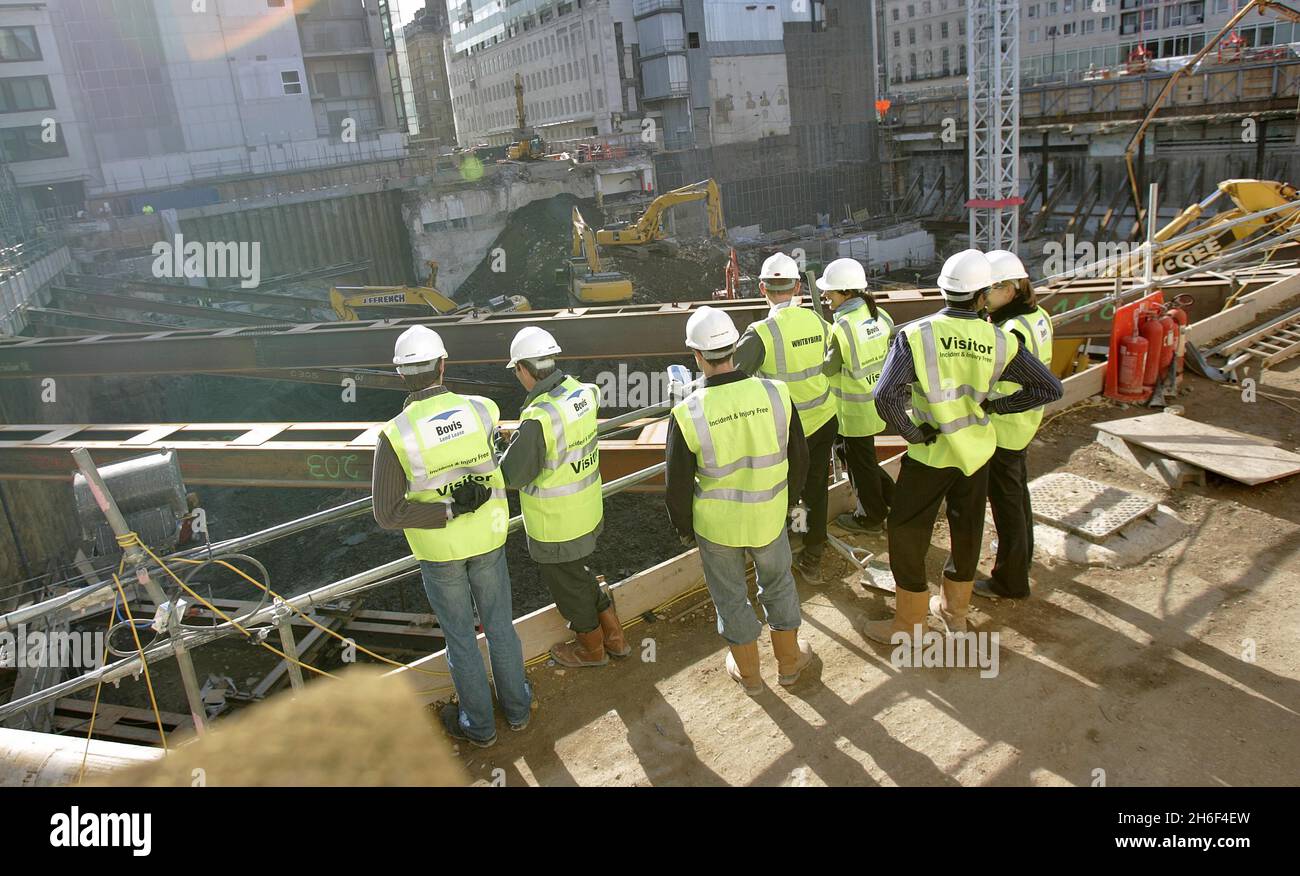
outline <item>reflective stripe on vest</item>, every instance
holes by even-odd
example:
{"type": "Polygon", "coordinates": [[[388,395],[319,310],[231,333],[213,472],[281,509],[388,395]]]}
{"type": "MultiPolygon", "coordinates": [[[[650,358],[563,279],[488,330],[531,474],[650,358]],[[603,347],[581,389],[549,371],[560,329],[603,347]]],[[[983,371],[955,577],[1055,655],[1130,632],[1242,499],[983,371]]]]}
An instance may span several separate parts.
{"type": "Polygon", "coordinates": [[[947,316],[939,314],[904,329],[917,377],[912,389],[912,412],[917,421],[931,424],[941,433],[932,444],[910,444],[908,456],[934,468],[957,467],[966,475],[971,475],[987,462],[996,448],[996,437],[988,415],[981,406],[1017,349],[1018,343],[999,328],[981,320],[947,316]]]}
{"type": "Polygon", "coordinates": [[[521,509],[527,534],[535,541],[554,543],[575,540],[593,531],[603,519],[603,502],[599,461],[597,389],[567,375],[561,383],[544,395],[533,399],[521,412],[521,418],[535,420],[542,428],[546,449],[541,471],[534,481],[520,488],[521,509]]]}
{"type": "MultiPolygon", "coordinates": [[[[991,415],[997,438],[997,446],[1011,450],[1021,450],[1028,446],[1040,426],[1043,416],[1043,407],[1039,407],[1016,413],[991,415]]],[[[1053,331],[1050,314],[1043,307],[1037,307],[1034,313],[1019,315],[1006,322],[1004,326],[1013,323],[1037,358],[1050,368],[1052,363],[1053,331]]],[[[1009,396],[1020,390],[1021,385],[1013,381],[999,381],[989,398],[1009,396]]]]}
{"type": "Polygon", "coordinates": [[[794,410],[786,384],[776,381],[748,378],[719,386],[703,387],[672,408],[672,416],[697,461],[693,506],[694,531],[711,542],[734,547],[763,547],[782,534],[787,520],[789,427],[794,410]]]}
{"type": "Polygon", "coordinates": [[[765,341],[765,357],[759,368],[759,376],[787,383],[794,407],[799,412],[805,433],[810,435],[835,415],[835,405],[831,397],[829,381],[821,372],[829,343],[829,330],[825,322],[812,311],[796,306],[774,307],[775,313],[754,325],[754,329],[765,341]],[[822,343],[806,345],[814,356],[808,356],[804,350],[797,350],[791,345],[796,341],[810,340],[811,336],[790,338],[788,334],[798,330],[805,332],[817,331],[822,343]],[[799,359],[797,368],[791,359],[799,359]]]}
{"type": "Polygon", "coordinates": [[[836,397],[839,431],[841,435],[856,437],[878,434],[886,425],[874,408],[874,387],[888,352],[893,326],[892,320],[885,311],[878,309],[878,316],[873,319],[865,302],[855,297],[834,324],[834,334],[840,341],[842,360],[841,371],[829,377],[831,392],[836,397]],[[865,329],[879,332],[875,337],[860,342],[859,334],[865,329]]]}
{"type": "Polygon", "coordinates": [[[488,399],[445,392],[412,403],[385,425],[383,432],[392,446],[407,479],[407,501],[450,504],[454,486],[470,477],[489,488],[489,499],[474,512],[453,516],[443,528],[403,530],[412,552],[420,560],[443,562],[461,560],[489,552],[505,544],[509,515],[504,482],[493,453],[493,434],[497,418],[496,405],[488,399]],[[458,409],[473,412],[471,421],[456,417],[458,409]],[[467,424],[472,423],[478,428],[470,429],[467,424]]]}

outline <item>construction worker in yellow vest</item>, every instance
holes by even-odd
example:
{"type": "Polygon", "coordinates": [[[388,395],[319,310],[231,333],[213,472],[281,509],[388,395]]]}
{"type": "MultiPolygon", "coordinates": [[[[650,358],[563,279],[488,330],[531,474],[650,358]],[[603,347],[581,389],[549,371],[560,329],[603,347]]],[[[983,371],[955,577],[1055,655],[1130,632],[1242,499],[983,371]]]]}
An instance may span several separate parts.
{"type": "Polygon", "coordinates": [[[988,258],[977,250],[965,250],[946,260],[937,280],[946,302],[941,312],[898,328],[874,395],[880,417],[910,444],[902,463],[887,524],[889,559],[896,586],[895,617],[868,623],[862,632],[871,640],[885,644],[905,642],[922,633],[928,613],[933,613],[949,632],[963,633],[982,542],[989,462],[996,449],[996,435],[991,416],[1025,411],[1061,397],[1061,383],[1044,364],[1011,335],[981,318],[993,280],[988,258]],[[944,568],[939,595],[930,600],[925,561],[940,505],[945,503],[950,533],[950,553],[944,568]],[[992,399],[993,389],[1002,380],[1015,381],[1021,388],[1010,395],[992,399]]]}
{"type": "Polygon", "coordinates": [[[765,260],[760,273],[760,290],[771,306],[767,317],[750,325],[736,347],[734,365],[747,374],[785,383],[808,441],[809,463],[806,481],[799,486],[806,514],[794,517],[794,529],[803,529],[803,544],[797,569],[808,584],[821,583],[821,561],[827,540],[826,528],[830,457],[837,432],[836,403],[822,369],[830,345],[831,327],[810,308],[801,307],[799,264],[791,257],[778,252],[765,260]]]}
{"type": "Polygon", "coordinates": [[[526,679],[520,641],[514,627],[511,589],[504,547],[509,523],[505,484],[493,450],[500,411],[491,399],[451,392],[442,384],[448,355],[440,335],[425,326],[413,326],[397,338],[393,361],[411,391],[401,412],[385,424],[376,443],[373,473],[373,514],[381,528],[403,530],[413,555],[419,560],[424,588],[445,640],[448,667],[458,702],[445,705],[439,714],[445,730],[453,738],[486,748],[497,739],[492,697],[492,685],[512,730],[522,730],[529,724],[533,693],[526,679]],[[492,675],[491,686],[477,642],[475,612],[487,639],[492,675]]]}
{"type": "Polygon", "coordinates": [[[705,384],[672,408],[666,440],[666,501],[671,522],[685,546],[698,545],[706,583],[716,609],[718,630],[730,647],[725,662],[728,674],[751,696],[763,691],[757,638],[763,629],[748,598],[747,565],[752,560],[756,571],[758,598],[768,622],[780,685],[794,685],[812,658],[811,646],[797,636],[802,614],[791,567],[791,550],[785,522],[806,470],[807,450],[788,387],[783,382],[748,377],[733,365],[732,357],[739,335],[728,313],[705,305],[695,311],[687,322],[686,339],[705,384]]]}
{"type": "MultiPolygon", "coordinates": [[[[1043,409],[1039,407],[1018,413],[992,415],[997,447],[989,465],[988,498],[997,535],[996,559],[990,576],[975,580],[974,594],[993,598],[1024,598],[1030,595],[1029,570],[1033,555],[1033,516],[1028,485],[1027,448],[1042,421],[1043,409]]],[[[1011,251],[997,250],[989,252],[993,283],[988,304],[991,321],[1017,337],[1018,342],[1050,369],[1052,359],[1053,331],[1050,314],[1037,304],[1034,290],[1022,261],[1011,251]]],[[[1012,381],[1001,381],[994,389],[991,398],[1013,394],[1020,387],[1012,381]]]]}
{"type": "Polygon", "coordinates": [[[837,406],[838,437],[835,449],[848,471],[857,499],[858,510],[840,514],[834,522],[848,531],[873,535],[883,534],[895,483],[879,465],[873,437],[883,431],[886,425],[875,411],[874,392],[892,336],[893,322],[888,313],[878,307],[868,288],[864,267],[852,258],[840,258],[829,263],[816,283],[833,308],[833,334],[823,368],[837,406]]]}
{"type": "Polygon", "coordinates": [[[603,503],[598,444],[598,389],[567,375],[557,367],[556,356],[563,352],[553,336],[542,328],[530,326],[519,330],[511,345],[509,366],[527,393],[518,428],[500,461],[507,488],[519,490],[529,553],[576,640],[551,647],[551,656],[562,667],[606,666],[609,656],[626,657],[631,653],[610,597],[601,588],[588,563],[603,527],[603,503]]]}

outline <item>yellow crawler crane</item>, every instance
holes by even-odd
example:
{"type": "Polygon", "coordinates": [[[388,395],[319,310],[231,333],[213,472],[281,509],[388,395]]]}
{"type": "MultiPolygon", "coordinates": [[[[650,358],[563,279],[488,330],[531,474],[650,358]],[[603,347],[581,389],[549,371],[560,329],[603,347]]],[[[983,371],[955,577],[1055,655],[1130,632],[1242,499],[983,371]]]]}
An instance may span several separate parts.
{"type": "Polygon", "coordinates": [[[477,309],[486,309],[495,312],[526,311],[532,308],[524,295],[500,296],[489,301],[486,308],[467,303],[459,303],[447,297],[434,287],[438,269],[437,261],[430,261],[429,286],[381,286],[331,287],[329,303],[340,321],[355,321],[365,318],[358,313],[359,309],[412,307],[431,311],[439,316],[465,312],[477,309]]]}
{"type": "Polygon", "coordinates": [[[605,271],[599,255],[595,235],[575,206],[572,210],[572,249],[567,269],[558,269],[562,282],[567,284],[569,297],[577,304],[609,304],[630,301],[633,295],[632,283],[624,274],[614,271],[605,271]]]}
{"type": "Polygon", "coordinates": [[[596,242],[600,245],[634,245],[649,244],[666,239],[666,235],[662,225],[664,213],[679,204],[702,201],[706,201],[710,236],[717,238],[726,238],[726,228],[723,215],[720,189],[715,180],[709,179],[670,191],[654,199],[639,218],[629,224],[601,229],[596,233],[596,242]]]}
{"type": "MultiPolygon", "coordinates": [[[[1172,246],[1157,249],[1153,269],[1155,274],[1172,274],[1213,259],[1240,241],[1269,234],[1280,234],[1300,226],[1300,195],[1295,187],[1285,182],[1245,179],[1220,181],[1215,192],[1203,200],[1188,207],[1153,236],[1157,244],[1184,235],[1197,235],[1172,246]],[[1283,209],[1264,217],[1223,228],[1225,224],[1263,210],[1283,206],[1289,203],[1295,204],[1295,209],[1283,209]],[[1207,211],[1225,195],[1234,203],[1232,207],[1206,216],[1207,211]]],[[[1106,276],[1136,276],[1142,274],[1144,267],[1144,254],[1140,248],[1126,258],[1120,259],[1106,271],[1106,276]]]]}

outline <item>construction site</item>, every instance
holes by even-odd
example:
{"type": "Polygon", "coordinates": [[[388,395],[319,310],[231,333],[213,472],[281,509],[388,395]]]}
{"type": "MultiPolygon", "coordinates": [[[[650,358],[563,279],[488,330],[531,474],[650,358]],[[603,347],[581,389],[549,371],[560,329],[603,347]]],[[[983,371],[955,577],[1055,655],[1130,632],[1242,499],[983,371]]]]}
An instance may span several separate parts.
{"type": "MultiPolygon", "coordinates": [[[[783,133],[727,143],[714,79],[712,142],[674,143],[675,100],[690,108],[695,82],[657,101],[648,94],[654,57],[645,26],[676,13],[719,40],[711,3],[597,2],[537,21],[623,21],[603,71],[634,92],[616,129],[561,139],[527,67],[476,61],[505,119],[495,129],[463,120],[455,57],[446,66],[461,141],[452,149],[402,131],[397,148],[351,144],[352,155],[263,165],[255,150],[216,171],[141,159],[138,178],[112,180],[103,155],[74,210],[46,203],[14,136],[0,149],[0,786],[188,786],[196,763],[212,785],[749,786],[1292,786],[1300,774],[1300,606],[1300,110],[1300,42],[1266,53],[1234,37],[1247,14],[1300,23],[1300,12],[1275,2],[1247,0],[1196,50],[1158,64],[1142,55],[1091,75],[1021,83],[1021,2],[967,0],[963,84],[951,93],[894,89],[885,3],[818,2],[774,25],[791,64],[779,91],[748,94],[755,121],[785,110],[783,133]],[[816,658],[797,683],[746,696],[732,679],[698,549],[684,549],[664,508],[672,364],[695,370],[686,323],[705,304],[726,312],[741,333],[773,312],[759,289],[760,265],[780,251],[799,262],[803,306],[833,320],[815,285],[829,262],[850,257],[863,265],[874,301],[901,329],[945,307],[936,279],[947,256],[969,248],[1017,252],[1053,325],[1049,367],[1063,385],[1027,450],[1033,540],[1030,599],[973,600],[969,628],[994,642],[974,663],[899,657],[863,636],[862,622],[890,617],[897,603],[886,537],[836,525],[859,505],[840,457],[828,467],[830,541],[819,586],[798,578],[802,627],[816,658]],[[528,729],[481,749],[444,737],[436,710],[455,699],[443,634],[404,534],[377,526],[370,499],[379,440],[409,391],[393,357],[398,336],[415,325],[434,328],[446,346],[445,386],[495,402],[506,438],[520,429],[528,394],[506,366],[517,331],[539,325],[558,341],[560,369],[599,389],[599,462],[605,526],[588,564],[621,616],[632,655],[597,669],[564,668],[550,654],[573,635],[531,557],[517,492],[510,492],[506,548],[514,621],[535,703],[528,729]],[[256,774],[234,762],[282,731],[266,752],[295,752],[256,774]],[[456,752],[432,772],[390,751],[456,752]],[[861,46],[866,60],[844,75],[803,58],[847,58],[861,46]],[[331,768],[346,744],[366,767],[331,768]]],[[[360,50],[311,49],[312,3],[295,2],[305,83],[373,57],[385,98],[390,3],[362,2],[376,36],[360,50]]],[[[45,3],[0,12],[0,30],[45,41],[33,65],[72,53],[45,3]]],[[[889,430],[874,437],[879,464],[895,479],[909,443],[889,430]]],[[[934,587],[943,577],[950,533],[941,514],[926,561],[934,587]]],[[[278,13],[231,4],[226,27],[278,13]]],[[[991,513],[984,527],[982,567],[992,565],[998,538],[991,513]]],[[[737,51],[730,59],[755,92],[769,87],[737,51]]],[[[89,143],[95,123],[59,120],[89,143]]],[[[155,0],[166,48],[170,0],[155,0]]],[[[742,116],[744,85],[725,101],[742,116]]]]}

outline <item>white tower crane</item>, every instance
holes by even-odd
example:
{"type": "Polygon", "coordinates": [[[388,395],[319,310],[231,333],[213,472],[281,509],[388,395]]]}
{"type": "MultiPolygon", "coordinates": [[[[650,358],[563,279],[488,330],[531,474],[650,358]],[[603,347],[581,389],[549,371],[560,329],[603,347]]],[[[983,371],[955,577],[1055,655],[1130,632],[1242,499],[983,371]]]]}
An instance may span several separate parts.
{"type": "Polygon", "coordinates": [[[1020,108],[1019,95],[1019,0],[967,0],[968,105],[968,195],[970,246],[984,250],[1005,249],[1015,251],[1018,240],[1020,194],[1018,173],[1020,108]]]}

